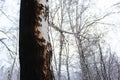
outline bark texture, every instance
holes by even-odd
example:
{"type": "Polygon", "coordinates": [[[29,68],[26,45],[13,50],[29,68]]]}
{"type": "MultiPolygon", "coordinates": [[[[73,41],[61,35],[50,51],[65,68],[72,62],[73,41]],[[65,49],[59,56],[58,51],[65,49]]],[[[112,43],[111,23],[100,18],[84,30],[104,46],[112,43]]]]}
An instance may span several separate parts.
{"type": "Polygon", "coordinates": [[[53,80],[51,68],[51,63],[52,51],[51,45],[49,41],[48,32],[48,15],[49,11],[48,4],[48,0],[21,0],[20,18],[20,26],[19,49],[20,67],[20,80],[53,80]]]}

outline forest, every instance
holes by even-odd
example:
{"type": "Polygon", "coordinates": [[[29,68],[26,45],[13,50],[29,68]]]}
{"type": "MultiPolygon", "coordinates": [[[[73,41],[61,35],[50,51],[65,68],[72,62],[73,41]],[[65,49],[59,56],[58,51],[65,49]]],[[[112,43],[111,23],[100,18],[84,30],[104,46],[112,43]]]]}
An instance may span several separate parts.
{"type": "Polygon", "coordinates": [[[0,80],[120,80],[120,40],[120,0],[0,0],[0,80]]]}

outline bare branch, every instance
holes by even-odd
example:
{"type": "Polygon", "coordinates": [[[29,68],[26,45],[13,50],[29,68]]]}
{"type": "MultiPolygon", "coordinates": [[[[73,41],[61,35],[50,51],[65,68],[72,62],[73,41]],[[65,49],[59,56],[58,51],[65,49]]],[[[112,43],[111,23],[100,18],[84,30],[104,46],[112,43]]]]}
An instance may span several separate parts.
{"type": "MultiPolygon", "coordinates": [[[[3,40],[7,38],[2,38],[1,40],[0,38],[0,42],[6,47],[9,52],[15,53],[15,52],[12,51],[6,44],[3,40]]],[[[13,59],[13,55],[10,53],[10,55],[13,59]]]]}
{"type": "Polygon", "coordinates": [[[6,32],[2,30],[0,30],[0,32],[2,32],[4,34],[12,41],[16,39],[17,40],[16,36],[9,32],[8,31],[6,32]],[[10,38],[7,33],[12,34],[10,35],[14,36],[14,39],[10,38]]]}
{"type": "MultiPolygon", "coordinates": [[[[55,25],[53,23],[49,22],[49,25],[53,28],[61,33],[65,33],[74,35],[75,34],[79,34],[80,32],[77,33],[71,32],[66,31],[59,28],[55,25]]],[[[87,37],[80,35],[78,35],[86,39],[89,39],[87,37]]]]}
{"type": "Polygon", "coordinates": [[[17,23],[16,23],[11,19],[9,17],[1,8],[0,11],[0,12],[6,16],[8,20],[10,20],[13,24],[17,25],[17,23]]]}

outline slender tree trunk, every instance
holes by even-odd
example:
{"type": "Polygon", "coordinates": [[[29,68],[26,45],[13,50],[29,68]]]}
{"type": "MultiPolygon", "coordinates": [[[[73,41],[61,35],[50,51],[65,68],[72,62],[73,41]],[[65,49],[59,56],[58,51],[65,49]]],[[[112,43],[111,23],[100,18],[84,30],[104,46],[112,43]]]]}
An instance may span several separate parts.
{"type": "Polygon", "coordinates": [[[101,80],[101,78],[99,70],[97,66],[97,64],[95,60],[95,57],[96,59],[94,52],[93,55],[93,63],[95,68],[96,74],[96,76],[94,80],[101,80]]]}
{"type": "Polygon", "coordinates": [[[70,52],[69,46],[69,42],[66,40],[68,42],[68,46],[66,42],[66,64],[67,76],[67,80],[70,80],[70,73],[69,70],[70,72],[69,67],[69,57],[70,59],[69,54],[69,50],[70,52]]]}
{"type": "Polygon", "coordinates": [[[61,67],[62,55],[62,51],[64,39],[63,40],[63,35],[64,34],[60,33],[60,46],[59,59],[59,64],[58,69],[59,67],[58,76],[58,80],[61,80],[61,67]]]}
{"type": "Polygon", "coordinates": [[[67,80],[70,80],[70,76],[69,67],[69,52],[67,55],[66,65],[67,73],[67,80]]]}
{"type": "Polygon", "coordinates": [[[118,70],[117,68],[118,74],[118,80],[120,80],[120,66],[118,62],[117,65],[118,70]]]}
{"type": "Polygon", "coordinates": [[[20,67],[20,80],[53,80],[51,68],[50,66],[51,62],[52,52],[51,45],[49,41],[48,34],[48,29],[47,31],[48,25],[48,0],[21,0],[20,18],[20,30],[19,45],[19,49],[20,67]]]}
{"type": "MultiPolygon", "coordinates": [[[[60,46],[59,59],[59,63],[58,70],[59,68],[58,75],[58,80],[61,80],[61,64],[62,56],[63,44],[64,40],[64,36],[62,32],[60,32],[60,46]]],[[[60,29],[62,29],[63,25],[62,27],[63,23],[63,0],[60,0],[61,14],[60,12],[61,18],[60,25],[60,29]]]]}
{"type": "Polygon", "coordinates": [[[101,62],[100,63],[101,67],[101,71],[103,79],[104,80],[108,80],[106,69],[105,63],[103,57],[102,49],[101,48],[100,43],[98,43],[99,50],[100,54],[100,60],[101,62]]]}

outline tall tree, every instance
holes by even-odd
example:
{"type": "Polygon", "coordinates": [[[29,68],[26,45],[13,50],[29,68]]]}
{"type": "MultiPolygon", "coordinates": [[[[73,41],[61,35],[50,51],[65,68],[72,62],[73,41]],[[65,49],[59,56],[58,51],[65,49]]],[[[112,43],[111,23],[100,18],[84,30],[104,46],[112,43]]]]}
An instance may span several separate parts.
{"type": "Polygon", "coordinates": [[[20,17],[20,26],[19,49],[20,67],[20,80],[53,80],[51,68],[51,63],[52,51],[51,45],[49,41],[48,32],[48,9],[49,11],[48,4],[48,0],[21,0],[20,17]]]}

